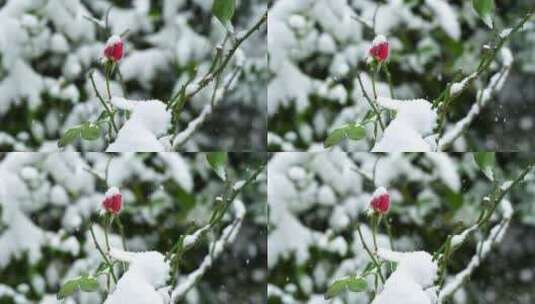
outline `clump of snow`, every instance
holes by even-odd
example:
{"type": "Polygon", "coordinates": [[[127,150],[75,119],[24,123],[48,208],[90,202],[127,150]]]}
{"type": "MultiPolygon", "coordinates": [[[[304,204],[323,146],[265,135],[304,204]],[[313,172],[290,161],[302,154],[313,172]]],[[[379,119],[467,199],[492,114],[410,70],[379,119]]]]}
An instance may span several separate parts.
{"type": "Polygon", "coordinates": [[[451,157],[446,153],[435,152],[426,154],[427,157],[432,163],[435,168],[434,173],[435,171],[436,176],[440,178],[451,190],[458,191],[461,189],[461,179],[458,172],[455,164],[451,157]]]}
{"type": "Polygon", "coordinates": [[[372,197],[372,198],[376,198],[384,194],[388,194],[388,193],[385,187],[381,186],[379,187],[373,192],[372,197]]]}
{"type": "Polygon", "coordinates": [[[431,134],[436,123],[437,115],[430,102],[424,99],[406,100],[396,100],[385,97],[378,97],[377,101],[379,105],[388,109],[396,111],[396,116],[386,128],[382,137],[371,150],[374,152],[393,152],[397,151],[406,152],[424,152],[434,150],[430,142],[425,140],[426,136],[431,134]]]}
{"type": "Polygon", "coordinates": [[[427,6],[431,8],[437,20],[441,27],[448,36],[455,40],[459,40],[461,35],[461,28],[456,14],[454,10],[447,1],[441,0],[426,0],[425,2],[427,6]]]}
{"type": "Polygon", "coordinates": [[[476,230],[477,230],[478,226],[476,225],[474,225],[463,231],[462,233],[454,235],[451,239],[451,243],[450,244],[453,248],[457,247],[463,243],[470,234],[476,230]]]}
{"type": "Polygon", "coordinates": [[[126,152],[130,151],[145,152],[158,152],[166,150],[166,146],[158,140],[158,137],[164,134],[170,126],[171,118],[171,114],[166,111],[166,107],[164,103],[158,100],[138,101],[131,101],[115,99],[115,102],[121,104],[126,108],[131,107],[132,114],[129,120],[120,129],[114,142],[107,147],[107,152],[126,152]],[[128,106],[124,105],[132,104],[128,106]]]}
{"type": "Polygon", "coordinates": [[[507,28],[503,30],[502,30],[499,35],[501,39],[502,38],[503,39],[509,36],[513,29],[511,28],[507,28]]]}
{"type": "Polygon", "coordinates": [[[165,304],[165,298],[158,292],[158,288],[164,286],[170,275],[170,267],[161,253],[155,251],[139,252],[128,252],[118,249],[112,248],[109,253],[112,258],[129,264],[127,272],[123,274],[114,290],[107,298],[104,304],[115,304],[130,303],[134,304],[157,303],[165,304]]]}
{"type": "Polygon", "coordinates": [[[432,259],[432,255],[424,251],[408,252],[396,252],[389,250],[380,248],[377,253],[380,258],[397,263],[396,269],[386,281],[383,289],[371,304],[390,304],[394,303],[405,304],[433,304],[432,298],[426,291],[427,288],[432,286],[437,277],[438,266],[432,259]]]}
{"type": "Polygon", "coordinates": [[[461,93],[464,88],[477,77],[477,73],[475,72],[470,75],[459,82],[457,82],[451,85],[450,90],[450,94],[451,96],[455,96],[461,93]]]}
{"type": "Polygon", "coordinates": [[[113,96],[111,99],[111,104],[120,110],[131,111],[134,109],[135,103],[122,97],[113,96]]]}
{"type": "Polygon", "coordinates": [[[378,35],[373,39],[372,44],[373,45],[381,44],[382,43],[387,42],[387,40],[385,36],[383,35],[378,35]]]}
{"type": "Polygon", "coordinates": [[[107,41],[105,45],[105,47],[108,47],[118,43],[122,42],[122,40],[120,36],[116,35],[112,35],[107,41]]]}
{"type": "Polygon", "coordinates": [[[106,191],[105,196],[107,198],[108,198],[118,194],[120,194],[120,192],[118,188],[116,187],[111,187],[106,191]]]}

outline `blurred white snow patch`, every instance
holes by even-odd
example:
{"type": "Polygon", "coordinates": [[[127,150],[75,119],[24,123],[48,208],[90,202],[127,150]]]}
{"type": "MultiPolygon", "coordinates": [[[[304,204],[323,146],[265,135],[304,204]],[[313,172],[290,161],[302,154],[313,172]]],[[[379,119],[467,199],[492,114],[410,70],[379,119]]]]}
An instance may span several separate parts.
{"type": "Polygon", "coordinates": [[[423,251],[409,252],[402,253],[380,248],[377,253],[383,259],[397,263],[397,268],[387,280],[382,291],[374,300],[371,304],[390,304],[394,303],[401,304],[432,304],[436,296],[426,291],[426,288],[431,287],[437,277],[438,265],[432,260],[432,256],[428,253],[423,251]]]}
{"type": "Polygon", "coordinates": [[[167,71],[172,66],[168,63],[172,61],[172,56],[168,51],[155,48],[138,51],[134,51],[123,59],[120,65],[120,69],[125,81],[134,80],[139,81],[142,86],[146,88],[150,88],[150,82],[161,72],[167,71]]]}
{"type": "Polygon", "coordinates": [[[334,36],[339,41],[345,41],[352,40],[360,36],[360,29],[361,25],[355,22],[351,17],[353,10],[348,4],[346,0],[332,0],[330,1],[315,1],[311,14],[312,16],[324,30],[334,36]]]}
{"type": "Polygon", "coordinates": [[[132,111],[134,107],[135,103],[128,100],[122,97],[118,97],[114,96],[111,99],[111,104],[117,108],[118,109],[128,111],[132,111]]]}
{"type": "Polygon", "coordinates": [[[166,107],[164,103],[158,100],[138,101],[124,100],[125,104],[132,103],[132,113],[131,117],[123,126],[120,130],[114,142],[107,148],[107,152],[125,152],[129,151],[148,152],[158,152],[165,151],[167,147],[158,140],[158,136],[163,135],[171,123],[171,114],[166,111],[166,107]]]}
{"type": "Polygon", "coordinates": [[[191,170],[190,166],[184,159],[180,154],[174,153],[160,153],[159,156],[167,166],[168,166],[169,170],[167,170],[172,177],[185,191],[189,193],[193,190],[193,178],[191,174],[191,170]]]}
{"type": "Polygon", "coordinates": [[[39,228],[21,211],[17,208],[10,208],[13,210],[5,209],[3,211],[4,222],[9,223],[8,227],[0,237],[0,260],[0,269],[8,265],[11,258],[22,258],[23,254],[27,252],[30,263],[36,263],[41,257],[41,247],[45,240],[45,232],[39,228]]]}
{"type": "Polygon", "coordinates": [[[109,253],[112,258],[129,264],[127,272],[120,278],[114,291],[109,295],[104,304],[121,304],[125,303],[138,304],[143,304],[150,303],[161,304],[168,303],[169,297],[169,293],[161,292],[158,288],[164,286],[170,274],[170,267],[161,253],[155,251],[139,252],[128,252],[118,249],[112,248],[109,253]]]}
{"type": "Polygon", "coordinates": [[[424,99],[406,100],[396,100],[384,97],[378,97],[377,102],[382,106],[388,109],[396,111],[396,116],[386,128],[380,141],[373,147],[372,152],[393,152],[397,151],[408,152],[425,152],[432,151],[434,148],[430,142],[424,139],[426,136],[431,134],[436,123],[437,115],[430,102],[424,99]]]}
{"type": "Polygon", "coordinates": [[[314,90],[314,84],[313,80],[300,71],[293,63],[288,60],[281,63],[281,66],[274,66],[273,60],[269,62],[271,63],[270,69],[276,71],[277,75],[268,85],[268,115],[274,115],[280,106],[290,106],[290,101],[294,101],[298,112],[304,111],[309,105],[308,97],[314,90]]]}
{"type": "Polygon", "coordinates": [[[91,41],[95,39],[95,26],[83,17],[92,15],[79,0],[66,1],[60,0],[48,0],[46,6],[42,9],[57,30],[63,33],[70,39],[74,41],[91,41]]]}
{"type": "Polygon", "coordinates": [[[403,0],[391,0],[386,4],[380,5],[376,13],[376,10],[378,6],[374,1],[353,1],[353,6],[354,6],[362,10],[361,17],[366,20],[371,24],[373,19],[375,21],[375,32],[382,34],[388,34],[397,28],[402,25],[410,29],[423,29],[428,27],[428,23],[420,17],[412,13],[410,6],[405,4],[403,0]],[[375,13],[377,18],[374,18],[375,13]]]}
{"type": "MultiPolygon", "coordinates": [[[[11,103],[16,104],[20,104],[22,100],[26,99],[28,104],[29,109],[36,109],[41,103],[41,99],[40,95],[45,88],[43,79],[25,62],[19,59],[14,62],[9,71],[7,77],[0,81],[0,96],[2,97],[0,103],[0,114],[4,114],[9,110],[11,103]]],[[[1,40],[0,42],[0,52],[2,49],[1,40]]]]}
{"type": "Polygon", "coordinates": [[[442,0],[425,0],[426,4],[434,13],[439,24],[446,34],[451,38],[455,40],[459,40],[461,35],[461,30],[460,25],[458,21],[457,16],[453,8],[446,1],[442,0]]]}
{"type": "Polygon", "coordinates": [[[459,174],[456,169],[457,167],[453,160],[449,157],[447,153],[440,153],[429,153],[425,155],[429,158],[433,164],[436,169],[435,171],[438,176],[451,190],[455,191],[459,191],[461,186],[461,182],[459,174]]]}

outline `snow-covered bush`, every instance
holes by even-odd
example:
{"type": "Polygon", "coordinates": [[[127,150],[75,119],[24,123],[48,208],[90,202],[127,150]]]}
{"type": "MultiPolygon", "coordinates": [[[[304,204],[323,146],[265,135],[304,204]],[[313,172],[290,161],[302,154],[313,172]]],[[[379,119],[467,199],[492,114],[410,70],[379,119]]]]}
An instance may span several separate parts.
{"type": "Polygon", "coordinates": [[[271,151],[318,150],[337,144],[350,151],[418,151],[449,150],[461,151],[484,150],[530,150],[535,142],[526,137],[532,130],[535,94],[527,85],[533,82],[535,58],[530,50],[534,47],[535,29],[532,1],[509,2],[485,0],[464,1],[422,0],[407,1],[399,0],[376,1],[362,0],[318,1],[310,0],[276,0],[270,9],[268,39],[269,67],[273,75],[268,85],[268,146],[271,151]]]}
{"type": "Polygon", "coordinates": [[[94,151],[145,151],[227,149],[238,147],[248,150],[263,150],[265,143],[266,76],[267,72],[265,13],[267,8],[266,1],[219,0],[169,1],[130,0],[126,1],[97,0],[0,0],[0,119],[0,149],[8,151],[17,150],[57,150],[58,140],[61,147],[72,144],[77,150],[94,151]],[[133,101],[119,104],[110,101],[114,97],[129,100],[151,100],[152,107],[132,106],[133,101]],[[156,125],[146,122],[156,120],[160,122],[156,125]]]}
{"type": "Polygon", "coordinates": [[[265,301],[266,253],[266,191],[264,170],[265,154],[238,154],[210,153],[115,154],[93,153],[83,154],[65,152],[61,153],[11,153],[0,156],[0,303],[58,303],[60,298],[65,303],[198,303],[243,302],[252,298],[255,302],[265,301]],[[225,182],[219,176],[223,169],[225,182]]]}
{"type": "Polygon", "coordinates": [[[426,303],[502,303],[514,299],[520,303],[530,303],[535,300],[531,288],[533,277],[532,256],[535,251],[532,234],[535,211],[531,195],[535,189],[535,173],[532,155],[525,153],[499,154],[485,153],[446,154],[440,153],[400,154],[344,153],[336,147],[332,152],[310,153],[277,153],[268,162],[268,195],[269,217],[268,254],[268,303],[426,303]]]}

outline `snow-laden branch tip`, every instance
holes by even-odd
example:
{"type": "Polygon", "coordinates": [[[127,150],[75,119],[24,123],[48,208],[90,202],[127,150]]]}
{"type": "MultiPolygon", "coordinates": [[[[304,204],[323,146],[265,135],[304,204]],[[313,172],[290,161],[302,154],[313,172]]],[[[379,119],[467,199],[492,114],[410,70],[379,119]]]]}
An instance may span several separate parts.
{"type": "MultiPolygon", "coordinates": [[[[477,96],[480,96],[476,102],[472,106],[466,116],[460,120],[453,126],[447,130],[438,143],[438,150],[446,150],[459,136],[465,132],[468,127],[479,114],[482,110],[489,102],[494,94],[502,89],[511,68],[513,61],[512,51],[508,48],[501,49],[502,67],[497,73],[492,76],[487,86],[482,90],[478,91],[477,96]]],[[[452,84],[451,90],[453,94],[457,94],[463,89],[467,82],[470,82],[473,74],[458,83],[452,84]]]]}
{"type": "Polygon", "coordinates": [[[246,211],[244,204],[239,200],[234,200],[233,205],[233,212],[235,217],[231,224],[224,228],[222,233],[219,239],[209,246],[210,252],[205,257],[198,268],[184,277],[180,277],[177,284],[172,291],[171,299],[171,303],[178,303],[187,293],[205,274],[212,266],[215,260],[220,256],[227,245],[234,242],[240,230],[243,221],[245,217],[246,211]]]}
{"type": "Polygon", "coordinates": [[[448,298],[454,294],[471,275],[473,272],[489,254],[493,246],[501,242],[507,230],[514,211],[512,205],[508,200],[504,199],[500,205],[503,218],[497,225],[492,228],[487,238],[476,245],[477,251],[465,269],[460,272],[451,279],[448,282],[440,291],[438,298],[438,304],[443,303],[448,298]]]}

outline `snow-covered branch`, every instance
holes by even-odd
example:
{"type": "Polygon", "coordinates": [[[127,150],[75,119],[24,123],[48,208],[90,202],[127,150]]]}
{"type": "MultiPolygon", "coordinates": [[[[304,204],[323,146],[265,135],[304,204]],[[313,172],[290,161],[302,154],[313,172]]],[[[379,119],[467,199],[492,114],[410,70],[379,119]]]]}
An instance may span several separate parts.
{"type": "Polygon", "coordinates": [[[492,228],[487,238],[479,243],[477,246],[477,251],[468,264],[466,268],[453,277],[440,291],[438,299],[438,303],[443,303],[448,298],[453,295],[454,292],[459,289],[462,285],[470,276],[473,272],[489,254],[493,246],[501,242],[507,230],[513,214],[513,207],[509,201],[504,199],[500,205],[502,212],[503,218],[497,225],[492,228]]]}
{"type": "Polygon", "coordinates": [[[212,99],[210,103],[205,105],[200,114],[196,118],[189,122],[187,127],[179,133],[173,136],[171,145],[173,150],[177,150],[179,148],[189,140],[193,135],[205,122],[207,118],[211,115],[214,109],[219,102],[227,93],[232,87],[236,78],[241,73],[242,68],[239,64],[235,70],[233,74],[228,75],[226,82],[223,88],[219,89],[217,85],[215,86],[214,91],[212,95],[212,99]]]}
{"type": "Polygon", "coordinates": [[[184,278],[180,278],[178,284],[174,288],[172,292],[171,303],[178,303],[187,293],[205,274],[211,267],[216,259],[221,255],[225,247],[236,239],[239,232],[246,213],[245,205],[239,200],[235,200],[233,203],[233,211],[235,218],[232,223],[225,227],[219,239],[209,246],[210,252],[205,257],[199,267],[184,278]]]}
{"type": "MultiPolygon", "coordinates": [[[[438,144],[438,150],[446,150],[458,138],[466,131],[469,126],[480,113],[484,107],[488,104],[494,94],[495,94],[501,90],[511,68],[513,61],[512,53],[509,48],[503,48],[501,51],[501,55],[503,66],[497,73],[492,76],[487,86],[483,89],[478,91],[478,99],[472,106],[466,116],[460,120],[443,135],[438,144]]],[[[466,83],[472,81],[474,78],[474,73],[460,82],[452,85],[452,95],[455,95],[466,86],[466,83]]]]}

